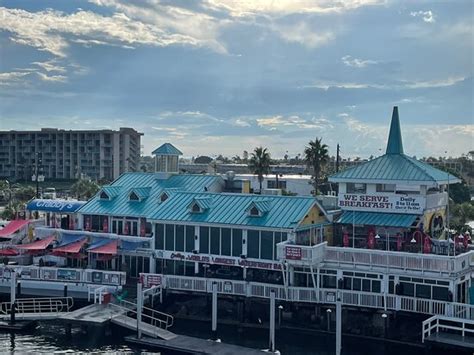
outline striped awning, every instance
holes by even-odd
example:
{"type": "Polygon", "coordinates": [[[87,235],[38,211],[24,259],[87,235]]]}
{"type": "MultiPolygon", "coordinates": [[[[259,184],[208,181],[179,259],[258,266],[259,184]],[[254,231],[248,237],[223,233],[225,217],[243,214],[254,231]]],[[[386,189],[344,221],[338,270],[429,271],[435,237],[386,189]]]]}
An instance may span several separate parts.
{"type": "Polygon", "coordinates": [[[417,222],[418,215],[407,214],[389,213],[370,212],[354,211],[345,211],[340,217],[336,223],[345,224],[368,225],[374,226],[397,227],[403,227],[408,228],[412,226],[416,226],[417,222]]]}

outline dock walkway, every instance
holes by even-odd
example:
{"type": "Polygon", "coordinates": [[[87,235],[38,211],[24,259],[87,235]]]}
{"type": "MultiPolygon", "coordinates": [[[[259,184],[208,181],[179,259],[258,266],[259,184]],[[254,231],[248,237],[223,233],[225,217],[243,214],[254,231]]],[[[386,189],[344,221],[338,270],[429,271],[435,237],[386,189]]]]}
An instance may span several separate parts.
{"type": "Polygon", "coordinates": [[[468,350],[472,350],[474,353],[474,337],[470,336],[463,336],[459,334],[446,333],[442,332],[438,332],[431,335],[425,338],[425,342],[429,343],[434,346],[438,346],[468,350]]]}
{"type": "Polygon", "coordinates": [[[264,351],[235,345],[226,343],[216,342],[199,338],[192,337],[181,335],[177,335],[173,339],[165,340],[155,338],[143,337],[139,339],[135,336],[129,336],[125,337],[125,340],[130,343],[137,345],[149,347],[155,349],[172,351],[183,354],[208,354],[231,355],[240,355],[244,354],[249,355],[261,355],[264,351]]]}
{"type": "Polygon", "coordinates": [[[126,310],[114,307],[109,307],[104,304],[91,304],[91,305],[81,308],[58,317],[58,319],[65,321],[76,323],[91,323],[97,325],[101,325],[111,321],[114,317],[126,314],[126,310]]]}

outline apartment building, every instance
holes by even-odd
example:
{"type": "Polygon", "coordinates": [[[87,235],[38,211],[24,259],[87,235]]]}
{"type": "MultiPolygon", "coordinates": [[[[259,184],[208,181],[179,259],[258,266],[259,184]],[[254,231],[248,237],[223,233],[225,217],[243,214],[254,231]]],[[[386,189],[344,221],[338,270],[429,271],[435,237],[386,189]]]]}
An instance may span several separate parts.
{"type": "Polygon", "coordinates": [[[131,128],[121,128],[117,130],[66,130],[50,128],[43,128],[39,131],[0,131],[0,177],[15,180],[30,180],[35,173],[35,164],[38,159],[42,174],[45,179],[74,179],[86,176],[95,180],[103,179],[112,180],[117,179],[122,173],[130,171],[137,171],[139,167],[140,151],[140,139],[143,134],[131,128]]]}

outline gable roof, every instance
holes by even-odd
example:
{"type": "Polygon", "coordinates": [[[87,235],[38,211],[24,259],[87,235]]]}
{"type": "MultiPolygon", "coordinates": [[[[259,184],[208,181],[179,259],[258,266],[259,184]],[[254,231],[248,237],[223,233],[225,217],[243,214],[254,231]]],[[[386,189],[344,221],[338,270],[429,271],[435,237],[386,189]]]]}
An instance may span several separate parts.
{"type": "Polygon", "coordinates": [[[140,200],[144,200],[145,198],[149,197],[150,193],[152,188],[149,186],[147,187],[136,187],[131,190],[130,193],[134,192],[138,197],[140,200]]]}
{"type": "Polygon", "coordinates": [[[108,186],[103,186],[99,192],[99,195],[101,192],[105,192],[109,197],[109,199],[112,199],[117,196],[120,192],[120,188],[119,188],[115,186],[107,185],[108,186]]]}
{"type": "Polygon", "coordinates": [[[335,174],[328,178],[330,182],[366,182],[377,183],[398,182],[406,184],[415,183],[434,185],[461,182],[458,178],[448,173],[435,168],[428,164],[417,160],[404,154],[402,140],[398,111],[398,107],[394,106],[387,145],[385,154],[373,160],[369,161],[335,174]]]}
{"type": "Polygon", "coordinates": [[[249,226],[260,227],[293,229],[303,220],[308,212],[317,202],[314,197],[286,196],[260,196],[248,194],[216,193],[200,193],[176,192],[173,196],[164,203],[161,208],[156,210],[150,219],[157,221],[182,222],[212,224],[249,226]],[[212,203],[206,210],[198,214],[190,212],[188,207],[194,202],[201,199],[211,199],[212,203]],[[266,206],[268,210],[261,218],[254,218],[248,215],[248,208],[252,203],[266,206]]]}
{"type": "Polygon", "coordinates": [[[177,175],[173,175],[165,179],[159,179],[157,174],[151,173],[133,172],[123,174],[109,186],[107,188],[108,192],[112,187],[116,197],[110,200],[101,200],[98,194],[92,198],[83,206],[77,211],[82,214],[89,214],[108,215],[142,217],[149,217],[165,203],[160,203],[161,192],[166,191],[168,195],[173,194],[177,191],[202,192],[209,188],[216,183],[223,182],[221,176],[209,175],[193,175],[187,174],[177,175]],[[147,196],[141,203],[129,203],[129,195],[132,190],[138,195],[147,196]]]}
{"type": "Polygon", "coordinates": [[[152,153],[154,155],[183,155],[183,153],[178,149],[170,143],[164,143],[159,147],[155,149],[152,153]]]}
{"type": "Polygon", "coordinates": [[[208,196],[204,197],[195,197],[192,201],[189,206],[190,208],[193,204],[197,204],[200,208],[203,212],[204,211],[210,208],[212,204],[212,198],[211,196],[208,196]]]}
{"type": "Polygon", "coordinates": [[[249,211],[252,207],[256,207],[261,214],[264,214],[271,210],[271,205],[272,201],[270,199],[266,199],[264,200],[258,200],[252,201],[250,205],[248,206],[247,211],[249,211]]]}

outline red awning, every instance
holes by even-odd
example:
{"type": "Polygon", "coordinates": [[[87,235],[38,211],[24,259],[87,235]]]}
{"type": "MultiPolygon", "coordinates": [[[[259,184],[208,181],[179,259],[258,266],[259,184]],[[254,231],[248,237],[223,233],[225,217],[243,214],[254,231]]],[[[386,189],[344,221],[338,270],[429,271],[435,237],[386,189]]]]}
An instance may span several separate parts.
{"type": "Polygon", "coordinates": [[[18,251],[15,250],[10,248],[5,248],[7,249],[0,249],[0,256],[17,256],[19,254],[18,251]]]}
{"type": "Polygon", "coordinates": [[[49,237],[27,244],[23,244],[17,245],[14,246],[18,249],[27,250],[37,251],[46,249],[54,240],[56,236],[49,236],[49,237]]]}
{"type": "Polygon", "coordinates": [[[93,253],[101,254],[116,255],[117,253],[118,241],[116,240],[114,240],[106,244],[93,249],[89,249],[88,252],[93,253]]]}
{"type": "Polygon", "coordinates": [[[54,254],[55,253],[72,253],[74,254],[79,253],[84,244],[85,244],[87,240],[85,237],[84,239],[58,247],[53,249],[54,254]]]}
{"type": "Polygon", "coordinates": [[[27,220],[13,220],[7,225],[2,229],[0,231],[0,237],[3,238],[12,238],[11,234],[13,234],[28,224],[30,222],[27,220]]]}

